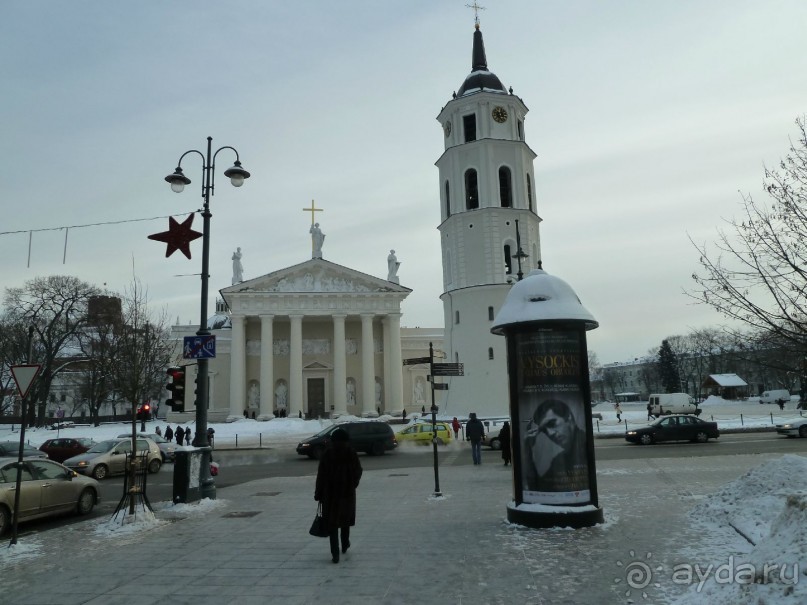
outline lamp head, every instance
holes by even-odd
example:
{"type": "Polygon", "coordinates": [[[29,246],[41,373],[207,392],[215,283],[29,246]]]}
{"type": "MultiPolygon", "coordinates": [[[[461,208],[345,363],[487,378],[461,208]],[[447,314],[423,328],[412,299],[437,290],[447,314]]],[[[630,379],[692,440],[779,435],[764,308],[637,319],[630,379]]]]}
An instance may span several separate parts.
{"type": "Polygon", "coordinates": [[[245,180],[251,176],[249,172],[242,168],[240,161],[236,160],[233,167],[227,169],[223,174],[230,179],[233,186],[238,187],[242,186],[245,180]]]}
{"type": "Polygon", "coordinates": [[[170,184],[173,191],[177,193],[181,193],[186,185],[190,184],[191,180],[184,175],[182,169],[178,166],[174,173],[165,177],[165,180],[170,184]]]}

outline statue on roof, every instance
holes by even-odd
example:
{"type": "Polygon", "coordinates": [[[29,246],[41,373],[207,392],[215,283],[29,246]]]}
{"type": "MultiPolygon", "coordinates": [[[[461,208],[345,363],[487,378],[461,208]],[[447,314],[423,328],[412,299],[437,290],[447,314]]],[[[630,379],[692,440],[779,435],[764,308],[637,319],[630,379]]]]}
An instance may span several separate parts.
{"type": "Polygon", "coordinates": [[[241,261],[242,255],[240,246],[238,247],[236,252],[233,253],[232,258],[233,264],[233,268],[232,285],[243,282],[243,267],[241,261]]]}
{"type": "Polygon", "coordinates": [[[310,233],[312,237],[312,259],[322,258],[322,246],[325,238],[325,234],[321,230],[318,222],[310,227],[310,233]]]}
{"type": "Polygon", "coordinates": [[[387,280],[395,283],[399,283],[399,279],[397,273],[399,267],[401,263],[397,259],[395,254],[395,250],[393,248],[388,256],[387,260],[388,264],[388,275],[387,280]]]}

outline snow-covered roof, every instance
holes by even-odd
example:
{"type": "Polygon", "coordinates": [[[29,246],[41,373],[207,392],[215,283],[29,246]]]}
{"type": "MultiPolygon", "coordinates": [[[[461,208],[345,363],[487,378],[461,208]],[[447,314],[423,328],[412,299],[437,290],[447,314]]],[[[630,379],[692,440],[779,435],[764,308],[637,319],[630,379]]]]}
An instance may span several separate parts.
{"type": "Polygon", "coordinates": [[[733,373],[727,374],[716,374],[710,375],[704,382],[704,386],[736,387],[741,387],[748,386],[746,382],[737,375],[733,373]]]}

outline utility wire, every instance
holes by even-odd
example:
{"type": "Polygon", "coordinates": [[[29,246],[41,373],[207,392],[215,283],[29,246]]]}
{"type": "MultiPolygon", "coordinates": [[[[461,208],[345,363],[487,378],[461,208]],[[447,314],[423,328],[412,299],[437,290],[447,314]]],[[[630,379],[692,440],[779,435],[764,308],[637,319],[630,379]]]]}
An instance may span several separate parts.
{"type": "Polygon", "coordinates": [[[0,236],[12,234],[40,232],[51,231],[56,231],[66,229],[84,228],[87,227],[109,225],[138,222],[148,221],[181,216],[191,213],[199,212],[198,209],[187,213],[183,213],[145,218],[131,219],[115,221],[111,221],[77,225],[62,226],[49,228],[31,229],[25,229],[13,231],[1,231],[0,236]]]}

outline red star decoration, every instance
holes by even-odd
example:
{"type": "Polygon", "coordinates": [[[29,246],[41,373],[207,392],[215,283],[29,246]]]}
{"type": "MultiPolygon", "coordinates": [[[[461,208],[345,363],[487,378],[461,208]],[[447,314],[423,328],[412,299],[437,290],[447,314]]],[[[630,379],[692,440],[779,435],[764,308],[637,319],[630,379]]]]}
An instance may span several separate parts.
{"type": "Polygon", "coordinates": [[[169,217],[169,230],[148,236],[149,239],[163,242],[167,244],[166,257],[170,257],[174,251],[179,250],[189,259],[191,259],[190,242],[204,235],[200,232],[194,231],[191,227],[194,217],[193,212],[181,223],[177,222],[173,217],[169,217]]]}

